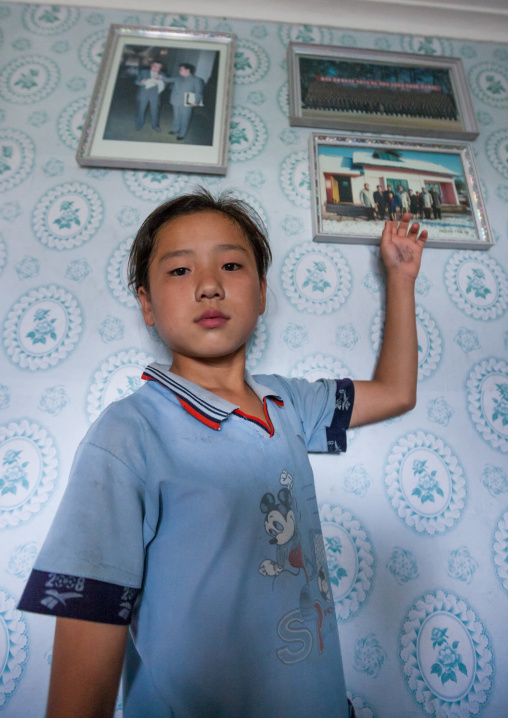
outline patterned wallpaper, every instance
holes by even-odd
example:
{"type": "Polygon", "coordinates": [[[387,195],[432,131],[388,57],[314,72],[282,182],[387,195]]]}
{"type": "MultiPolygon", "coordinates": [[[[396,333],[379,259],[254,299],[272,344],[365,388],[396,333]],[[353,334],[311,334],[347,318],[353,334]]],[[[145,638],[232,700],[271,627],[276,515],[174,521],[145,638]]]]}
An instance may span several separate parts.
{"type": "Polygon", "coordinates": [[[274,250],[269,306],[249,345],[248,368],[316,379],[321,376],[371,376],[383,323],[383,279],[376,247],[312,244],[307,142],[309,130],[289,127],[285,50],[289,40],[462,57],[482,134],[473,144],[496,245],[488,253],[427,249],[417,287],[419,354],[419,401],[407,416],[351,432],[347,455],[313,457],[349,694],[360,718],[508,716],[508,643],[505,636],[508,623],[508,223],[508,46],[303,26],[221,21],[200,17],[83,9],[72,7],[1,4],[0,11],[0,271],[1,275],[0,430],[0,714],[26,718],[43,716],[52,645],[53,619],[16,612],[15,605],[62,496],[75,447],[87,428],[105,406],[140,386],[140,370],[153,358],[164,361],[164,348],[146,330],[126,284],[126,256],[138,224],[159,202],[200,182],[213,190],[229,186],[254,206],[268,223],[274,250]],[[79,168],[73,157],[110,22],[182,26],[235,32],[239,36],[227,177],[79,168]],[[325,291],[302,279],[296,268],[320,260],[333,281],[325,291]]]}

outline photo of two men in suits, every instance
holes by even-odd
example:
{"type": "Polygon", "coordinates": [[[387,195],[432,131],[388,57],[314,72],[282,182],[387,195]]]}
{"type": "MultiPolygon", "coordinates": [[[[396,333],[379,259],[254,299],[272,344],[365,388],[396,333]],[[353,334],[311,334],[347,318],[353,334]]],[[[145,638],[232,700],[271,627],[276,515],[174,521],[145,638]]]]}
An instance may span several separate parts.
{"type": "Polygon", "coordinates": [[[208,145],[213,145],[213,136],[218,67],[218,52],[209,50],[180,49],[126,45],[119,68],[103,139],[208,145]]]}
{"type": "Polygon", "coordinates": [[[192,118],[193,108],[202,106],[204,83],[202,79],[195,75],[195,67],[190,63],[182,63],[178,68],[178,74],[174,77],[167,77],[163,72],[162,62],[152,62],[151,66],[140,70],[136,82],[138,89],[136,96],[137,109],[135,123],[135,129],[139,131],[144,127],[146,110],[149,106],[151,124],[153,131],[161,132],[159,120],[160,114],[161,96],[168,84],[171,88],[169,101],[173,110],[173,119],[172,128],[168,133],[175,135],[178,141],[184,140],[192,118]]]}

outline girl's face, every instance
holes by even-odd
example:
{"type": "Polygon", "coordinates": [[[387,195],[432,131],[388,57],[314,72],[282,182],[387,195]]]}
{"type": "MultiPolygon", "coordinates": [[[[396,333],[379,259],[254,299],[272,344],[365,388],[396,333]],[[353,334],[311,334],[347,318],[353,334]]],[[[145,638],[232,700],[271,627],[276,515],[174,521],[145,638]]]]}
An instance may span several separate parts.
{"type": "Polygon", "coordinates": [[[254,331],[259,315],[265,311],[266,281],[259,278],[253,250],[239,226],[222,213],[214,211],[206,211],[176,218],[162,226],[157,234],[155,252],[149,268],[150,291],[141,286],[138,293],[146,325],[155,326],[161,337],[173,354],[173,365],[176,369],[181,359],[188,357],[207,360],[241,354],[245,357],[246,342],[254,331]]]}

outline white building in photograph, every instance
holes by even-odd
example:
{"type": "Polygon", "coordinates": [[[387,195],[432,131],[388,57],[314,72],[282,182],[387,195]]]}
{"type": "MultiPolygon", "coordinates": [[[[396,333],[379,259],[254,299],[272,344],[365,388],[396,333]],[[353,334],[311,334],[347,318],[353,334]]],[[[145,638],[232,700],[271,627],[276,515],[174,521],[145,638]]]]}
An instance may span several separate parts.
{"type": "Polygon", "coordinates": [[[418,159],[394,150],[352,150],[350,157],[320,154],[319,159],[321,191],[321,197],[326,198],[326,205],[348,204],[363,205],[359,194],[367,183],[372,194],[379,184],[384,191],[390,186],[395,192],[399,185],[406,191],[410,189],[416,193],[424,188],[438,187],[441,194],[443,205],[458,208],[461,204],[455,181],[460,178],[461,174],[431,160],[432,156],[429,152],[429,160],[418,159]]]}

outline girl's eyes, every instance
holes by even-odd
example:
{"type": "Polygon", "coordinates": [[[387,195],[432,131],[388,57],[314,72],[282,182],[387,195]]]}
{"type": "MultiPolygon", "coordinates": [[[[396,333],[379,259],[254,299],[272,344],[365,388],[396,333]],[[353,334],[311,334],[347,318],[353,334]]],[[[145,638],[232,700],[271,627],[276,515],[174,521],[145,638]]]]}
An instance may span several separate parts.
{"type": "Polygon", "coordinates": [[[180,267],[170,271],[169,274],[173,276],[182,276],[186,274],[189,270],[188,269],[183,267],[180,267]]]}
{"type": "MultiPolygon", "coordinates": [[[[190,269],[183,267],[179,267],[169,271],[170,276],[183,276],[189,272],[190,272],[190,269]]],[[[222,268],[226,271],[231,272],[241,269],[241,265],[237,263],[233,262],[229,262],[224,264],[222,268]]]]}

